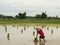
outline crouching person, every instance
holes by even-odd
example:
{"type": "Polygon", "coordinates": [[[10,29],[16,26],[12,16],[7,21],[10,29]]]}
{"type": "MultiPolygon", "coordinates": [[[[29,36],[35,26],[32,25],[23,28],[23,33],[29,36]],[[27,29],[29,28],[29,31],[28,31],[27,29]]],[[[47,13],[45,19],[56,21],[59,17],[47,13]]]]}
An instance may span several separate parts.
{"type": "Polygon", "coordinates": [[[43,28],[36,28],[37,32],[37,36],[36,34],[37,37],[39,33],[39,38],[40,42],[42,38],[43,39],[45,43],[45,39],[43,38],[45,38],[44,33],[42,29],[43,28]]]}

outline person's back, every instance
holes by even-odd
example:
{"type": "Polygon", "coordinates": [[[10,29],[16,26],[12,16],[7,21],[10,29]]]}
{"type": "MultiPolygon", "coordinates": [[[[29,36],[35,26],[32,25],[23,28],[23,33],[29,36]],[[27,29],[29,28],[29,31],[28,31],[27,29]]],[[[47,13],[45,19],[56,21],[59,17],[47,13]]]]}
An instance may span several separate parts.
{"type": "Polygon", "coordinates": [[[42,29],[40,28],[41,29],[37,30],[37,36],[39,33],[40,36],[44,36],[44,33],[42,29]]]}

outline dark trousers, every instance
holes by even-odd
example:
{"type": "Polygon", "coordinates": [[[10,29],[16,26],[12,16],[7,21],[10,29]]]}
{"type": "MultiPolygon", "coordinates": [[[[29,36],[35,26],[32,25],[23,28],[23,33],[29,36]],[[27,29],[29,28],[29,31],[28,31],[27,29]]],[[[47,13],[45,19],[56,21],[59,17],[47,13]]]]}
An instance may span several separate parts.
{"type": "Polygon", "coordinates": [[[42,38],[44,41],[46,40],[44,40],[45,36],[39,36],[39,38],[40,42],[42,38]]]}

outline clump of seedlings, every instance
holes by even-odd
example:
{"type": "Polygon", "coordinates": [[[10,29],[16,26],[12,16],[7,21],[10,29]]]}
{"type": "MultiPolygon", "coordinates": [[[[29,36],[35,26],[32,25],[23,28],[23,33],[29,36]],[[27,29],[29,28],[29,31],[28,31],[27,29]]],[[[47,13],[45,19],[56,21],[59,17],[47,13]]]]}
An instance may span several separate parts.
{"type": "Polygon", "coordinates": [[[10,40],[10,34],[8,32],[7,37],[7,39],[10,40]]]}
{"type": "Polygon", "coordinates": [[[7,32],[7,27],[5,25],[5,32],[7,32]]]}
{"type": "Polygon", "coordinates": [[[23,33],[23,29],[22,28],[21,33],[23,33]]]}
{"type": "Polygon", "coordinates": [[[58,29],[58,26],[55,27],[58,29]]]}
{"type": "Polygon", "coordinates": [[[38,42],[38,38],[36,36],[34,39],[35,44],[36,43],[38,42]]]}
{"type": "Polygon", "coordinates": [[[47,27],[47,30],[49,30],[49,27],[47,27]]]}
{"type": "Polygon", "coordinates": [[[51,34],[53,34],[53,29],[51,29],[51,34]]]}
{"type": "Polygon", "coordinates": [[[15,27],[15,25],[12,25],[12,27],[15,27]]]}
{"type": "Polygon", "coordinates": [[[35,32],[33,30],[33,36],[35,36],[35,32]]]}
{"type": "Polygon", "coordinates": [[[25,32],[26,28],[24,25],[24,30],[25,32]]]}

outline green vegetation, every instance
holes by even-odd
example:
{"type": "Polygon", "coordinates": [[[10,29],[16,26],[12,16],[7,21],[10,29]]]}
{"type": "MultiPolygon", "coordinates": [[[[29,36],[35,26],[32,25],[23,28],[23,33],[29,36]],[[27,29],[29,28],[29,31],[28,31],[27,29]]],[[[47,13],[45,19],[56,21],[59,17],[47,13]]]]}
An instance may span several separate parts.
{"type": "Polygon", "coordinates": [[[36,36],[34,39],[35,44],[36,43],[38,42],[38,38],[36,36]]]}
{"type": "Polygon", "coordinates": [[[60,19],[32,19],[34,18],[30,19],[9,19],[11,18],[7,19],[9,18],[2,19],[4,18],[0,18],[0,24],[7,24],[20,23],[39,23],[52,24],[60,24],[60,19]]]}
{"type": "MultiPolygon", "coordinates": [[[[26,12],[23,13],[18,13],[18,15],[15,16],[15,17],[12,17],[12,16],[5,16],[5,15],[3,15],[2,14],[0,15],[0,24],[22,24],[22,23],[29,24],[30,22],[32,24],[34,23],[35,25],[38,24],[39,25],[39,24],[60,24],[60,18],[58,18],[58,16],[55,17],[47,17],[47,14],[43,12],[42,12],[42,14],[37,14],[37,15],[35,15],[34,17],[31,17],[31,16],[26,16],[26,12]],[[38,24],[38,23],[40,23],[38,24]]],[[[24,24],[23,25],[24,25],[24,24]]]]}

